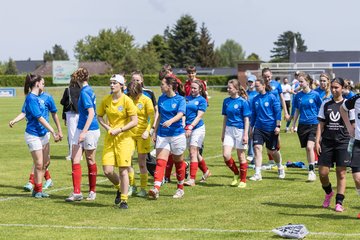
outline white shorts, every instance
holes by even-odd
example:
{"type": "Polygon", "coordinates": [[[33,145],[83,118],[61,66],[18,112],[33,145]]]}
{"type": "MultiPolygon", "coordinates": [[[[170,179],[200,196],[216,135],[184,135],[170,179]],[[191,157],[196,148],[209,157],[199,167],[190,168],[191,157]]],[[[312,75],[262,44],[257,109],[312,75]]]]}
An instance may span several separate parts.
{"type": "MultiPolygon", "coordinates": [[[[100,129],[96,129],[98,130],[90,130],[86,133],[84,141],[80,143],[80,145],[83,149],[88,150],[93,150],[97,148],[98,138],[99,140],[100,134],[100,129]]],[[[73,145],[79,145],[78,142],[80,133],[83,131],[79,129],[76,129],[72,144],[73,145]]]]}
{"type": "Polygon", "coordinates": [[[237,149],[247,149],[247,144],[243,145],[242,142],[243,137],[244,133],[244,129],[240,129],[232,126],[226,126],[225,131],[223,146],[227,146],[234,147],[237,149]]]}
{"type": "Polygon", "coordinates": [[[180,155],[183,154],[186,148],[186,139],[185,134],[179,134],[181,135],[170,137],[163,137],[157,136],[156,143],[156,149],[160,148],[169,150],[172,154],[176,155],[180,155]]]}
{"type": "Polygon", "coordinates": [[[192,132],[189,138],[187,138],[187,146],[193,146],[201,148],[203,144],[205,136],[205,125],[204,125],[200,127],[192,131],[192,132]]]}
{"type": "Polygon", "coordinates": [[[42,150],[45,145],[49,143],[50,138],[50,134],[49,132],[44,135],[45,136],[39,137],[34,135],[28,134],[30,133],[25,132],[25,139],[26,143],[28,146],[30,152],[38,150],[42,150]]]}

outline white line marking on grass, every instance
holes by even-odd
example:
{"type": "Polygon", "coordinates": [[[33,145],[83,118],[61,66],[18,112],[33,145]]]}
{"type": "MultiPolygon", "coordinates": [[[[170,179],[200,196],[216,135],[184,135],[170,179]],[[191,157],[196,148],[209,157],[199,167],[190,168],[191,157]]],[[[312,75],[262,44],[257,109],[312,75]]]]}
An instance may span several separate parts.
{"type": "MultiPolygon", "coordinates": [[[[125,227],[121,227],[113,226],[115,227],[107,226],[109,227],[93,226],[79,226],[57,225],[46,225],[24,224],[0,224],[0,227],[9,227],[32,228],[52,228],[75,229],[80,229],[103,230],[114,230],[137,231],[173,231],[202,232],[225,233],[273,233],[269,230],[255,230],[237,229],[239,230],[231,229],[219,229],[197,228],[141,228],[125,227]]],[[[325,232],[312,232],[308,233],[311,235],[334,236],[342,236],[347,237],[356,236],[360,236],[360,233],[347,233],[325,232]]]]}
{"type": "MultiPolygon", "coordinates": [[[[54,189],[46,191],[46,193],[50,193],[57,192],[65,190],[71,189],[74,187],[70,186],[72,187],[66,187],[54,189]]],[[[0,202],[14,200],[26,197],[29,197],[25,195],[24,196],[18,197],[12,197],[4,198],[0,198],[0,202]]],[[[97,183],[100,183],[108,181],[108,179],[101,179],[103,180],[98,180],[97,183]]],[[[85,186],[85,184],[82,184],[82,186],[85,186]]]]}

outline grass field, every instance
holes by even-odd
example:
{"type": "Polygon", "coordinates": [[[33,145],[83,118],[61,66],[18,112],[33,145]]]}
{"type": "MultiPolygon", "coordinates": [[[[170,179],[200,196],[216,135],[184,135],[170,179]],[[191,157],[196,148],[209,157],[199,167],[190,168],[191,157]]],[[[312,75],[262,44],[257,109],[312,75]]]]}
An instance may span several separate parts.
{"type": "MultiPolygon", "coordinates": [[[[50,168],[54,186],[47,191],[52,196],[48,199],[35,199],[21,189],[27,181],[32,162],[24,138],[25,122],[18,123],[13,130],[8,127],[8,122],[19,113],[24,99],[22,89],[18,88],[16,98],[0,98],[0,239],[214,239],[275,239],[280,238],[272,233],[271,229],[290,223],[297,224],[305,224],[310,232],[306,239],[360,239],[359,220],[355,218],[360,211],[359,198],[355,192],[351,174],[347,176],[348,183],[343,213],[337,213],[333,210],[334,200],[328,210],[321,207],[324,193],[319,182],[307,183],[307,171],[299,169],[287,169],[285,180],[277,179],[277,170],[268,170],[263,172],[263,182],[248,182],[246,189],[233,188],[229,186],[233,176],[223,162],[221,155],[221,143],[220,136],[222,124],[221,105],[226,93],[210,90],[210,107],[205,115],[206,133],[204,156],[213,174],[205,184],[198,184],[192,188],[186,188],[184,198],[177,200],[171,198],[177,188],[175,182],[162,186],[160,198],[156,201],[133,197],[129,199],[129,209],[124,211],[114,207],[113,203],[115,191],[102,173],[101,164],[101,154],[103,146],[103,135],[100,140],[97,153],[98,173],[97,198],[95,202],[87,202],[65,203],[64,199],[72,192],[71,169],[71,162],[64,160],[68,150],[66,141],[56,144],[51,141],[51,156],[52,162],[50,168]]],[[[304,149],[300,149],[296,134],[281,133],[283,161],[306,161],[304,149]]],[[[61,118],[61,106],[59,102],[64,88],[48,88],[47,91],[54,96],[61,118]]],[[[104,95],[109,92],[109,88],[96,88],[98,105],[104,95]]],[[[87,194],[87,170],[83,160],[83,192],[87,194]]],[[[332,187],[336,187],[335,174],[331,171],[332,187]]],[[[248,176],[253,175],[253,170],[248,170],[248,176]]],[[[197,179],[202,177],[199,171],[197,179]]],[[[152,185],[151,177],[148,186],[152,185]]],[[[67,130],[63,125],[63,133],[67,130]]]]}

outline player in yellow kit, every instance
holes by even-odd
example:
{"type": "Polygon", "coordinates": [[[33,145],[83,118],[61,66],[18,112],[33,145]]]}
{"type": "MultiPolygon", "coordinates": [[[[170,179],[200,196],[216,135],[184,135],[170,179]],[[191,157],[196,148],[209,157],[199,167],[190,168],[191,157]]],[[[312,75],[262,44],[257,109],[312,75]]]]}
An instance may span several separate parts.
{"type": "Polygon", "coordinates": [[[128,94],[133,101],[137,109],[138,125],[130,130],[133,135],[133,139],[134,139],[138,154],[138,160],[140,172],[140,184],[141,190],[137,194],[138,197],[146,197],[147,193],[146,189],[148,178],[148,174],[146,164],[146,158],[147,154],[151,151],[150,134],[151,127],[153,126],[154,120],[154,107],[152,102],[150,98],[144,95],[142,89],[142,85],[136,81],[132,81],[128,86],[128,94]]]}
{"type": "Polygon", "coordinates": [[[119,75],[113,75],[110,79],[110,85],[112,94],[105,96],[98,110],[98,122],[104,127],[107,132],[105,138],[102,159],[103,169],[104,173],[113,184],[118,189],[115,204],[120,203],[120,208],[127,209],[128,189],[129,183],[128,170],[131,165],[131,160],[134,149],[134,143],[131,132],[129,130],[137,125],[138,121],[137,114],[137,109],[131,99],[123,93],[125,81],[123,76],[119,75]],[[114,167],[119,167],[119,175],[114,171],[114,167]],[[107,121],[104,120],[104,115],[107,115],[107,121]]]}

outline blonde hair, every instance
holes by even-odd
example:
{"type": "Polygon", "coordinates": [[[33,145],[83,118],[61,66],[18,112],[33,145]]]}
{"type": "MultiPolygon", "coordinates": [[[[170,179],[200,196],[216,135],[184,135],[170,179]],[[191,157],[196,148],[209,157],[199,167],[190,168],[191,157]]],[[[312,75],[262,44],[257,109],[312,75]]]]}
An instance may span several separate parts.
{"type": "Polygon", "coordinates": [[[238,79],[232,79],[228,81],[228,84],[232,84],[236,90],[237,89],[239,92],[239,96],[241,96],[243,98],[247,100],[248,98],[248,96],[245,89],[240,83],[238,79]]]}
{"type": "Polygon", "coordinates": [[[331,81],[329,75],[325,74],[327,73],[324,73],[320,74],[320,80],[321,82],[321,77],[323,77],[327,79],[327,83],[325,89],[325,93],[326,93],[324,97],[322,98],[324,99],[329,98],[331,94],[331,81]]]}

